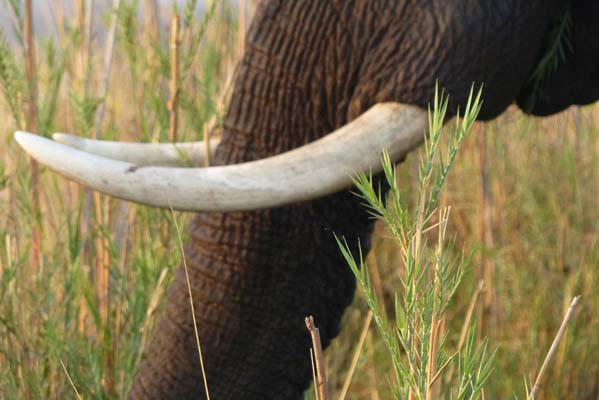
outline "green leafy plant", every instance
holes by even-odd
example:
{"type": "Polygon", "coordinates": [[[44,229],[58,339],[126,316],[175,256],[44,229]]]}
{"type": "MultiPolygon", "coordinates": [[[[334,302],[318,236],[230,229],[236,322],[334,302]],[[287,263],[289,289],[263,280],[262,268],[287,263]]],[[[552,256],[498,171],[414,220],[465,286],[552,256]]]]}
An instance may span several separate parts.
{"type": "Polygon", "coordinates": [[[485,340],[477,342],[474,322],[466,319],[459,342],[451,343],[441,329],[444,320],[449,318],[447,311],[469,268],[471,254],[452,255],[453,241],[447,238],[447,227],[450,214],[450,207],[439,208],[439,197],[460,146],[470,131],[479,112],[481,91],[475,95],[472,89],[462,117],[457,116],[446,154],[441,151],[439,146],[443,124],[446,118],[448,98],[436,90],[432,109],[429,113],[429,136],[425,144],[419,167],[418,198],[415,206],[412,210],[397,186],[396,170],[387,153],[382,156],[383,174],[389,189],[387,202],[380,189],[376,190],[372,175],[360,174],[355,178],[356,187],[371,215],[384,223],[387,232],[393,239],[399,249],[402,265],[399,290],[395,294],[394,319],[388,318],[377,296],[367,267],[361,253],[356,260],[344,239],[338,239],[339,246],[361,289],[392,361],[391,391],[396,399],[424,399],[439,398],[474,399],[481,398],[483,386],[490,374],[494,355],[485,340]]]}

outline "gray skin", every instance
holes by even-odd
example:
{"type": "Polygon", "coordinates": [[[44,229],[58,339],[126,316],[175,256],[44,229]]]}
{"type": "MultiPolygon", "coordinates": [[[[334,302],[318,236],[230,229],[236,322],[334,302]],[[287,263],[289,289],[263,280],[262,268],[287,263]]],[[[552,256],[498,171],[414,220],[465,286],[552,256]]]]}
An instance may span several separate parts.
{"type": "MultiPolygon", "coordinates": [[[[536,92],[537,101],[532,105],[526,103],[531,95],[530,75],[546,50],[550,27],[568,2],[561,0],[475,0],[337,0],[274,0],[260,3],[248,34],[245,53],[238,67],[222,143],[216,152],[215,164],[229,164],[265,158],[295,148],[321,137],[352,120],[377,102],[396,101],[425,107],[433,95],[436,80],[451,96],[450,113],[464,103],[472,83],[484,83],[484,105],[479,118],[487,120],[495,117],[514,101],[527,105],[527,112],[543,115],[557,112],[572,104],[590,103],[599,97],[599,39],[599,6],[592,0],[570,1],[573,10],[572,41],[574,51],[536,92]]],[[[189,227],[190,239],[185,248],[210,391],[212,399],[300,399],[310,382],[309,341],[303,317],[314,314],[325,346],[339,333],[341,316],[352,299],[356,284],[334,241],[333,233],[344,236],[355,250],[359,238],[366,252],[373,224],[355,196],[345,191],[317,200],[274,209],[247,212],[199,213],[189,227]]],[[[180,267],[168,295],[168,302],[129,395],[133,399],[202,399],[203,388],[184,273],[180,267]]]]}

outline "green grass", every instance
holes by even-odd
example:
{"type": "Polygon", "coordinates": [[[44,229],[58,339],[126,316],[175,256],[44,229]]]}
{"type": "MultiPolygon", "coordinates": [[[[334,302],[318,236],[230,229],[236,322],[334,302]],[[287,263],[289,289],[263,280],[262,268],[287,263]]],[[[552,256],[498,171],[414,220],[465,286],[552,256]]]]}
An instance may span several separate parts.
{"type": "MultiPolygon", "coordinates": [[[[542,399],[597,398],[599,367],[599,211],[599,110],[593,105],[544,119],[527,118],[514,108],[487,125],[474,124],[474,132],[464,139],[443,189],[430,205],[451,206],[443,248],[447,260],[458,260],[462,254],[473,254],[445,311],[446,352],[441,352],[441,364],[457,343],[473,293],[483,275],[481,265],[494,265],[495,272],[486,289],[493,294],[492,308],[475,310],[476,334],[470,336],[473,350],[487,337],[489,354],[494,350],[493,369],[483,388],[485,399],[522,398],[537,373],[571,299],[580,293],[583,300],[544,383],[542,399]],[[487,197],[481,195],[480,137],[485,134],[486,178],[489,189],[487,197]],[[492,242],[483,240],[483,208],[490,209],[492,242]]],[[[130,384],[164,298],[164,291],[181,259],[171,213],[104,199],[101,226],[78,187],[49,171],[41,169],[41,214],[32,209],[30,163],[11,138],[14,130],[24,126],[27,97],[20,46],[0,48],[0,109],[5,117],[0,122],[0,366],[0,399],[77,397],[61,364],[61,360],[83,398],[122,398],[130,384]],[[111,260],[108,320],[101,319],[92,264],[99,258],[95,243],[101,237],[111,260]],[[36,226],[42,230],[41,264],[31,267],[32,232],[36,226]],[[83,234],[79,228],[87,218],[89,222],[83,234]]],[[[104,99],[98,93],[104,49],[95,44],[90,62],[80,62],[81,35],[74,21],[69,21],[54,45],[38,42],[39,122],[41,135],[63,130],[89,136],[98,101],[105,100],[106,112],[101,128],[104,137],[135,141],[168,140],[168,80],[170,68],[167,36],[161,47],[146,34],[147,24],[135,14],[136,3],[123,1],[109,90],[104,99]]],[[[235,57],[235,10],[221,3],[208,23],[182,21],[180,117],[179,139],[198,139],[207,120],[222,113],[218,96],[235,57]],[[194,40],[201,40],[196,55],[194,40]]],[[[395,371],[385,341],[373,322],[368,332],[349,389],[348,399],[389,399],[394,391],[401,393],[403,370],[395,371]]],[[[395,324],[394,296],[403,299],[402,276],[405,272],[402,248],[381,222],[376,229],[372,253],[365,257],[380,304],[390,324],[395,324]]],[[[338,398],[368,312],[366,295],[359,289],[353,306],[345,313],[342,334],[325,353],[332,399],[338,398]]],[[[415,153],[396,169],[399,196],[409,220],[419,201],[419,158],[415,153]]],[[[431,315],[426,305],[416,304],[403,320],[431,315]]],[[[434,252],[439,233],[434,229],[426,233],[428,253],[434,252]]],[[[455,394],[457,380],[443,378],[442,391],[455,394]]],[[[447,155],[451,136],[441,136],[438,152],[447,155]]],[[[183,226],[190,215],[177,213],[174,217],[183,226]]],[[[406,363],[405,354],[397,354],[396,362],[406,363]]]]}

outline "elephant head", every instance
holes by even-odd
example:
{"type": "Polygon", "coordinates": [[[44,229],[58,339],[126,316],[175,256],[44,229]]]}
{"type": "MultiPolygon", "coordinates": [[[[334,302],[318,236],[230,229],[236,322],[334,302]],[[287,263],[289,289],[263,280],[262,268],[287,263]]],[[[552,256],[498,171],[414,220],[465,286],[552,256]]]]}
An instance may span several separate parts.
{"type": "MultiPolygon", "coordinates": [[[[340,318],[353,297],[355,282],[336,245],[333,233],[347,238],[348,243],[366,242],[374,225],[356,197],[349,192],[348,172],[375,168],[382,147],[387,147],[397,162],[422,141],[427,122],[426,107],[438,81],[450,94],[450,114],[465,103],[472,83],[484,83],[484,103],[479,118],[492,119],[515,101],[532,114],[551,114],[572,105],[593,102],[599,97],[599,5],[593,0],[507,0],[503,1],[465,0],[273,0],[261,2],[248,33],[245,52],[239,65],[220,144],[216,149],[213,168],[179,168],[172,147],[88,142],[64,136],[55,137],[70,147],[22,133],[16,138],[35,158],[68,177],[115,196],[155,206],[199,211],[190,226],[185,253],[210,391],[215,399],[300,399],[311,378],[304,317],[311,314],[317,319],[325,347],[338,333],[340,318]],[[555,46],[554,29],[564,15],[568,17],[567,52],[540,80],[534,73],[555,46]]],[[[203,391],[185,274],[181,267],[168,293],[168,303],[130,393],[133,399],[199,398],[203,391]]],[[[198,159],[202,153],[189,144],[180,146],[198,159]]]]}

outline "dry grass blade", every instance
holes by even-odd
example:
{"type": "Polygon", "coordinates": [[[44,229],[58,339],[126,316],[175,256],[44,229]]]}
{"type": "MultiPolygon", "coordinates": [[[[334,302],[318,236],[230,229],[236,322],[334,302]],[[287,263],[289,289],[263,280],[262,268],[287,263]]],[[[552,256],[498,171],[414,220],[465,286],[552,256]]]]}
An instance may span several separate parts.
{"type": "Polygon", "coordinates": [[[450,363],[459,353],[459,351],[450,356],[431,379],[429,385],[428,383],[428,388],[432,387],[437,381],[440,376],[450,363]]]}
{"type": "Polygon", "coordinates": [[[77,399],[82,400],[82,397],[78,391],[62,359],[60,358],[59,357],[59,361],[66,375],[70,385],[75,393],[77,399]]]}
{"type": "Polygon", "coordinates": [[[578,304],[581,296],[579,295],[574,298],[564,317],[559,329],[543,363],[528,398],[530,400],[534,400],[540,390],[542,381],[555,355],[561,340],[564,334],[578,304]]]}
{"type": "Polygon", "coordinates": [[[136,364],[140,362],[143,354],[147,347],[148,335],[150,332],[151,323],[154,315],[158,307],[166,288],[165,284],[165,280],[168,271],[165,267],[159,275],[158,281],[150,299],[146,313],[146,317],[141,329],[141,336],[138,356],[136,364]]]}
{"type": "Polygon", "coordinates": [[[340,395],[338,400],[344,400],[347,394],[354,373],[366,339],[373,316],[373,312],[369,310],[368,314],[367,314],[361,334],[351,362],[349,371],[348,372],[340,395]]]}
{"type": "Polygon", "coordinates": [[[171,205],[170,210],[174,223],[180,248],[182,260],[185,272],[192,316],[195,337],[203,380],[205,392],[207,400],[210,400],[207,378],[202,354],[200,337],[199,335],[198,326],[195,314],[195,310],[192,293],[188,269],[180,230],[172,207],[171,205]]]}
{"type": "Polygon", "coordinates": [[[478,284],[473,294],[463,323],[459,341],[458,346],[458,351],[461,351],[467,336],[468,332],[468,328],[470,324],[472,317],[474,311],[478,300],[478,298],[484,287],[484,280],[481,279],[478,284]]]}
{"type": "Polygon", "coordinates": [[[319,400],[329,400],[328,394],[326,372],[319,330],[316,326],[313,317],[310,316],[305,319],[306,326],[311,336],[313,346],[316,365],[317,376],[317,380],[316,384],[318,389],[319,396],[318,397],[319,400]]]}

